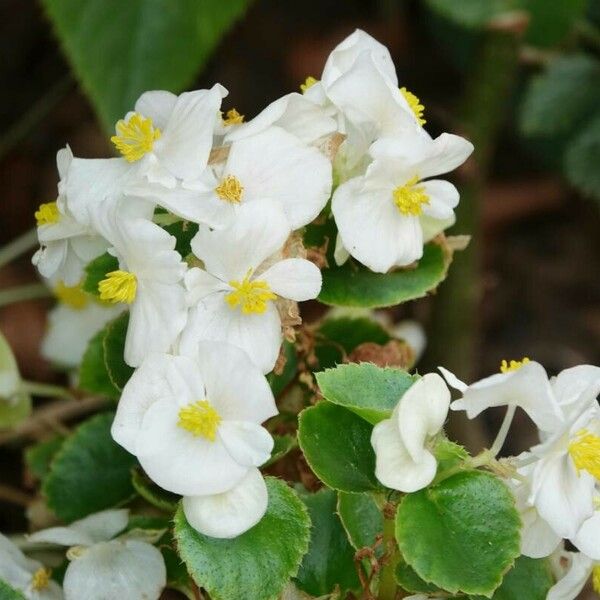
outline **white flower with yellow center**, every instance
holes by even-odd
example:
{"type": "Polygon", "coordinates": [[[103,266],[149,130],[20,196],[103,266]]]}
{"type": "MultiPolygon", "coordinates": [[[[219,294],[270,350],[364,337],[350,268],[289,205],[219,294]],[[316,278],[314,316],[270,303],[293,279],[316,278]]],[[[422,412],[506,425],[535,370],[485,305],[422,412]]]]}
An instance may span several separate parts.
{"type": "Polygon", "coordinates": [[[58,200],[41,204],[35,214],[38,230],[38,236],[41,247],[32,258],[33,263],[44,277],[62,279],[68,285],[76,285],[82,277],[84,266],[106,250],[107,243],[92,230],[89,226],[82,224],[75,219],[68,209],[64,193],[69,170],[73,156],[68,146],[57,153],[57,165],[60,178],[58,200]]]}
{"type": "MultiPolygon", "coordinates": [[[[545,600],[575,600],[579,597],[590,577],[592,578],[592,585],[595,592],[600,595],[600,560],[597,558],[594,560],[582,552],[567,552],[561,549],[553,557],[554,573],[557,581],[548,592],[545,600]]],[[[596,533],[600,534],[600,530],[596,533]]]]}
{"type": "Polygon", "coordinates": [[[315,298],[320,291],[322,282],[320,270],[312,263],[302,258],[281,258],[275,254],[280,252],[291,232],[285,216],[277,205],[266,202],[256,202],[241,206],[236,221],[227,229],[213,230],[202,225],[192,242],[193,253],[204,262],[204,268],[190,269],[185,278],[190,308],[189,321],[181,337],[180,348],[184,353],[195,347],[198,340],[217,340],[226,341],[245,350],[256,365],[265,373],[273,370],[282,341],[282,325],[276,302],[279,298],[302,301],[315,298]]]}
{"type": "Polygon", "coordinates": [[[12,542],[0,533],[0,580],[21,594],[28,600],[62,600],[64,596],[61,588],[51,577],[51,571],[38,561],[29,558],[12,542]]]}
{"type": "Polygon", "coordinates": [[[120,534],[126,528],[128,521],[128,510],[107,510],[89,516],[64,527],[54,527],[37,532],[29,536],[30,542],[36,543],[53,544],[69,547],[67,557],[70,561],[65,573],[63,585],[65,600],[105,600],[109,598],[118,598],[124,600],[158,600],[166,584],[166,568],[160,551],[145,540],[143,535],[137,536],[135,532],[120,534]]]}
{"type": "Polygon", "coordinates": [[[430,443],[441,430],[446,419],[450,402],[450,393],[443,379],[437,374],[431,373],[425,375],[411,386],[400,399],[393,412],[391,417],[375,425],[370,439],[376,456],[376,477],[386,487],[408,493],[417,491],[429,485],[435,476],[437,468],[437,462],[431,450],[430,443]]]}
{"type": "Polygon", "coordinates": [[[168,351],[187,321],[187,310],[185,304],[185,294],[182,281],[186,268],[175,248],[176,239],[157,225],[143,218],[126,217],[128,207],[133,204],[133,199],[122,198],[118,201],[106,201],[97,206],[93,218],[94,225],[112,245],[111,251],[119,260],[119,269],[109,273],[99,283],[98,288],[101,300],[110,303],[121,303],[129,305],[130,315],[124,354],[125,361],[132,366],[138,366],[149,353],[168,351]]]}
{"type": "Polygon", "coordinates": [[[464,162],[473,150],[472,144],[462,138],[449,134],[443,134],[434,140],[427,137],[406,135],[399,138],[386,138],[374,143],[369,151],[373,159],[364,176],[354,177],[336,189],[332,202],[332,210],[343,245],[352,256],[375,272],[385,272],[395,266],[407,266],[422,256],[424,242],[454,221],[453,208],[458,204],[459,194],[455,187],[447,181],[431,178],[454,169],[464,162]],[[432,230],[430,220],[441,225],[432,230]]]}
{"type": "Polygon", "coordinates": [[[259,424],[278,413],[272,393],[265,378],[242,350],[231,345],[217,342],[200,342],[184,356],[153,354],[146,359],[125,386],[112,428],[112,435],[116,442],[135,455],[150,478],[164,489],[186,496],[209,496],[229,492],[243,481],[250,471],[261,465],[269,458],[273,444],[272,436],[259,424]]]}
{"type": "Polygon", "coordinates": [[[79,285],[67,286],[60,280],[53,288],[54,294],[59,303],[48,312],[48,325],[41,347],[41,353],[47,360],[64,367],[73,368],[80,364],[90,339],[110,321],[118,316],[125,309],[122,304],[100,302],[92,296],[84,292],[79,285]]]}

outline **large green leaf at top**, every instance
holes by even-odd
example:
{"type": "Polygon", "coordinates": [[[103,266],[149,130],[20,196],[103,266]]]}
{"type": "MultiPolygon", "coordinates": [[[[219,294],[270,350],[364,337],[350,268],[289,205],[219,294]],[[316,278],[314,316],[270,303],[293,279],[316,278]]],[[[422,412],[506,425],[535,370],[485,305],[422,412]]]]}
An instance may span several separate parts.
{"type": "Polygon", "coordinates": [[[600,171],[597,166],[600,162],[600,111],[593,120],[583,128],[579,135],[575,136],[567,148],[564,160],[564,167],[567,178],[581,192],[600,201],[600,171]]]}
{"type": "Polygon", "coordinates": [[[134,0],[43,0],[43,4],[66,54],[106,129],[111,131],[115,122],[130,110],[141,93],[148,90],[161,89],[178,92],[190,84],[223,35],[237,18],[243,14],[249,0],[134,0]]]}
{"type": "Polygon", "coordinates": [[[385,274],[373,272],[350,259],[341,267],[334,267],[322,270],[323,285],[318,300],[329,305],[375,308],[395,305],[422,297],[436,288],[446,277],[449,261],[449,254],[437,243],[430,243],[424,246],[423,256],[414,267],[396,270],[385,274]]]}
{"type": "Polygon", "coordinates": [[[119,505],[131,497],[135,493],[131,480],[131,471],[137,460],[113,440],[110,431],[114,413],[102,413],[91,418],[78,427],[64,442],[52,461],[49,472],[45,478],[42,490],[47,500],[48,505],[58,517],[67,522],[79,519],[92,513],[119,505]]]}
{"type": "Polygon", "coordinates": [[[519,555],[521,521],[514,504],[514,499],[506,486],[495,476],[479,471],[471,471],[457,474],[444,480],[438,484],[405,496],[398,507],[396,519],[396,538],[404,559],[422,579],[452,593],[480,594],[490,597],[495,589],[500,585],[505,574],[519,555]]]}
{"type": "Polygon", "coordinates": [[[362,418],[340,406],[323,401],[314,406],[306,409],[299,415],[298,441],[308,464],[321,481],[333,489],[348,492],[362,492],[381,489],[375,477],[375,455],[370,442],[372,426],[362,418]]]}
{"type": "Polygon", "coordinates": [[[316,379],[322,394],[326,400],[349,409],[373,424],[390,417],[391,413],[403,395],[418,378],[400,369],[386,367],[382,368],[370,363],[340,365],[334,369],[328,369],[322,372],[316,373],[316,379]]]}
{"type": "Polygon", "coordinates": [[[310,518],[312,525],[310,542],[308,551],[303,560],[295,581],[299,588],[314,596],[322,596],[333,592],[337,586],[342,594],[348,591],[356,591],[360,589],[360,583],[354,563],[354,551],[343,528],[336,510],[336,493],[331,490],[324,488],[315,493],[300,492],[300,496],[308,508],[310,518]]]}
{"type": "Polygon", "coordinates": [[[308,549],[310,522],[305,506],[294,491],[285,482],[268,476],[266,480],[269,497],[267,512],[257,525],[234,539],[219,539],[206,536],[196,531],[189,525],[181,508],[176,513],[174,521],[174,534],[179,554],[197,585],[205,589],[213,600],[238,600],[242,598],[268,600],[276,600],[290,578],[296,574],[302,558],[308,549]]]}

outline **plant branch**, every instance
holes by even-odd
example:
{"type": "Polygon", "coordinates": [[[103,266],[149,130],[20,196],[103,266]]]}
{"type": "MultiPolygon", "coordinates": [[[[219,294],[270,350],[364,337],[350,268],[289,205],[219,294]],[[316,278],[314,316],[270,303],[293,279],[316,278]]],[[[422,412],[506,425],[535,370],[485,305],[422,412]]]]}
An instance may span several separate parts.
{"type": "Polygon", "coordinates": [[[13,287],[6,290],[0,291],[0,307],[22,301],[51,297],[52,293],[44,283],[34,283],[13,287]]]}
{"type": "Polygon", "coordinates": [[[1,267],[33,248],[37,245],[38,241],[36,228],[33,228],[13,240],[0,249],[0,267],[1,267]]]}

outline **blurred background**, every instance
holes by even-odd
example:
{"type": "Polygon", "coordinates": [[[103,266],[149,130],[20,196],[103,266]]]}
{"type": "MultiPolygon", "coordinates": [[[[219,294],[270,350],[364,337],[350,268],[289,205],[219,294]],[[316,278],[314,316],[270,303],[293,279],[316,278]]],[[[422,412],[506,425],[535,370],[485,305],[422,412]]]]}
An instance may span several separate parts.
{"type": "MultiPolygon", "coordinates": [[[[390,48],[401,82],[425,104],[428,131],[434,136],[445,130],[466,136],[476,144],[476,156],[454,177],[463,194],[454,233],[474,236],[468,250],[457,253],[448,278],[436,295],[392,311],[394,319],[415,318],[425,325],[429,345],[418,367],[423,372],[443,363],[469,381],[497,371],[500,360],[527,357],[542,362],[551,373],[579,363],[600,363],[600,0],[306,0],[302,3],[285,0],[0,0],[0,77],[3,92],[0,98],[0,246],[33,228],[35,208],[56,198],[55,152],[68,142],[77,157],[111,156],[108,138],[111,125],[126,113],[142,90],[157,88],[179,91],[221,83],[231,92],[223,104],[251,118],[272,100],[297,88],[309,74],[318,78],[328,52],[355,28],[363,28],[390,48]]],[[[0,329],[15,351],[24,378],[35,381],[62,382],[38,353],[50,301],[36,300],[0,307],[0,329]]],[[[36,281],[29,253],[0,269],[0,290],[36,281]]],[[[23,490],[19,448],[5,445],[0,449],[0,480],[23,490]]],[[[489,431],[476,431],[457,421],[454,434],[472,447],[485,444],[502,415],[490,415],[489,431]]],[[[24,525],[17,501],[3,505],[0,528],[4,531],[24,525]]],[[[524,417],[506,450],[516,453],[532,441],[532,430],[524,417]]]]}

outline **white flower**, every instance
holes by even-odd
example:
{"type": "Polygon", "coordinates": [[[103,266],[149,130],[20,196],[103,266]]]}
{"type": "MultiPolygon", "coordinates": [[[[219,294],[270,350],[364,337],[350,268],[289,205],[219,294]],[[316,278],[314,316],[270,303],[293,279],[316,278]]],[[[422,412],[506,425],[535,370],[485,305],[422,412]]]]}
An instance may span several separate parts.
{"type": "Polygon", "coordinates": [[[372,270],[378,272],[385,272],[394,266],[405,266],[422,257],[424,238],[423,215],[443,222],[453,217],[453,208],[458,204],[459,194],[455,187],[447,181],[428,178],[448,172],[463,163],[473,150],[473,146],[462,138],[449,134],[443,134],[434,140],[420,135],[406,135],[396,138],[385,138],[374,143],[369,151],[373,159],[364,176],[355,177],[338,187],[333,196],[332,211],[344,246],[351,255],[372,270]]]}
{"type": "Polygon", "coordinates": [[[272,255],[281,250],[290,232],[285,216],[276,205],[264,201],[243,205],[234,224],[227,229],[213,230],[201,226],[192,243],[193,253],[204,262],[204,269],[194,268],[187,273],[185,280],[188,291],[188,302],[191,307],[188,324],[181,337],[180,350],[185,353],[194,348],[198,340],[223,340],[242,348],[263,373],[271,371],[276,361],[282,340],[281,320],[275,301],[279,298],[301,301],[315,298],[321,289],[321,275],[319,269],[309,261],[299,258],[278,259],[272,255]]]}
{"type": "Polygon", "coordinates": [[[181,257],[175,250],[176,239],[158,226],[144,218],[126,216],[127,212],[136,200],[124,197],[117,201],[110,200],[100,203],[93,212],[93,221],[96,227],[112,245],[111,252],[119,259],[119,269],[108,274],[99,284],[100,300],[116,303],[122,302],[130,305],[130,317],[124,352],[125,361],[132,366],[138,366],[149,353],[168,351],[186,323],[187,313],[182,279],[186,269],[181,257]]]}
{"type": "Polygon", "coordinates": [[[57,153],[57,165],[60,177],[58,198],[55,202],[43,203],[35,213],[38,229],[38,236],[41,247],[32,258],[33,263],[44,277],[61,279],[68,285],[76,285],[82,277],[84,266],[106,250],[107,243],[88,226],[77,221],[70,212],[65,199],[66,182],[73,155],[68,145],[57,153]]]}
{"type": "Polygon", "coordinates": [[[107,510],[87,517],[64,527],[54,527],[34,533],[28,538],[33,542],[48,543],[71,547],[67,555],[71,562],[67,568],[63,584],[65,600],[105,600],[109,598],[118,598],[122,600],[157,600],[166,584],[166,568],[160,551],[148,543],[126,535],[113,539],[116,535],[124,530],[128,521],[128,510],[107,510]]]}
{"type": "MultiPolygon", "coordinates": [[[[278,127],[271,127],[255,135],[238,140],[229,147],[226,162],[209,166],[195,182],[183,187],[166,190],[155,186],[151,193],[153,199],[169,210],[190,220],[215,227],[222,228],[233,222],[244,205],[270,201],[280,203],[293,230],[310,223],[320,212],[326,204],[331,192],[332,180],[330,161],[317,149],[306,145],[293,135],[278,127]]],[[[135,195],[146,195],[150,193],[141,186],[129,185],[129,192],[135,195]]]]}
{"type": "Polygon", "coordinates": [[[269,458],[273,444],[272,436],[259,424],[277,413],[272,393],[265,378],[242,351],[230,345],[216,342],[201,342],[185,356],[154,354],[146,359],[133,375],[123,390],[112,429],[113,439],[136,457],[149,477],[164,489],[187,496],[203,496],[227,492],[241,482],[250,470],[262,464],[269,458]]]}
{"type": "Polygon", "coordinates": [[[450,393],[443,379],[435,373],[425,375],[411,386],[400,399],[394,410],[390,419],[383,420],[374,427],[371,437],[371,443],[376,453],[376,468],[375,475],[380,482],[387,487],[408,493],[423,489],[434,479],[437,468],[437,462],[429,447],[429,442],[441,430],[446,419],[450,402],[450,393]]]}
{"type": "Polygon", "coordinates": [[[26,557],[16,545],[0,533],[0,581],[5,582],[14,589],[22,593],[27,600],[62,600],[63,596],[62,590],[58,584],[50,578],[51,572],[38,561],[26,557]]]}
{"type": "Polygon", "coordinates": [[[118,316],[124,309],[122,305],[107,304],[99,301],[82,291],[80,286],[65,286],[63,282],[59,282],[54,288],[54,292],[59,302],[48,314],[48,327],[41,346],[41,353],[47,360],[65,367],[72,368],[76,367],[80,364],[90,339],[107,323],[118,316]]]}
{"type": "Polygon", "coordinates": [[[259,469],[255,468],[249,470],[242,480],[233,488],[223,493],[203,496],[185,496],[182,503],[186,518],[190,525],[202,534],[218,538],[232,538],[237,537],[257,524],[265,514],[268,504],[268,490],[259,469]]]}
{"type": "Polygon", "coordinates": [[[593,585],[596,592],[600,594],[600,565],[589,557],[582,553],[559,551],[555,557],[555,571],[559,581],[549,590],[545,600],[574,600],[579,597],[580,593],[591,576],[593,576],[593,585]]]}

